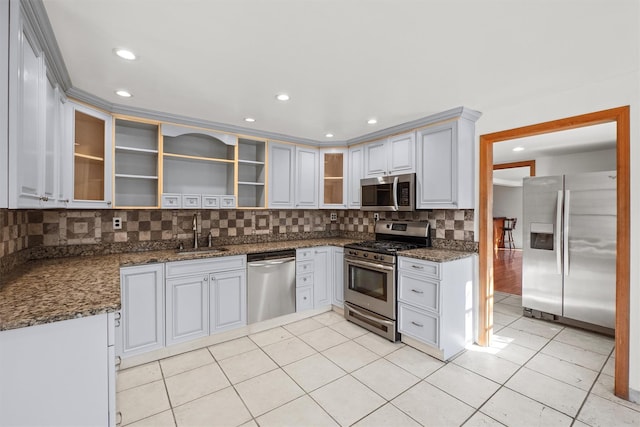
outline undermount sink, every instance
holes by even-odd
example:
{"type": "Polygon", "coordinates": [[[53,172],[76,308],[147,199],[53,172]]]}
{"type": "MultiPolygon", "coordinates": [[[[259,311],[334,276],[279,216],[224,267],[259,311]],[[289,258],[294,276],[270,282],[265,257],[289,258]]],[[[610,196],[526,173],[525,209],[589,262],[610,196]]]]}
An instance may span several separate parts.
{"type": "Polygon", "coordinates": [[[184,255],[202,253],[216,253],[228,251],[228,249],[226,248],[220,247],[214,248],[216,247],[200,247],[198,248],[192,248],[176,249],[178,250],[176,252],[180,255],[184,255]]]}

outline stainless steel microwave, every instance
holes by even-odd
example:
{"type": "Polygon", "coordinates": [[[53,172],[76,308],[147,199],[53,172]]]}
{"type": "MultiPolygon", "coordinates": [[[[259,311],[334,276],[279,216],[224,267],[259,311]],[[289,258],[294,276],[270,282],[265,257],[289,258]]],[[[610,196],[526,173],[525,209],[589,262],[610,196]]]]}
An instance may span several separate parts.
{"type": "Polygon", "coordinates": [[[395,175],[361,179],[361,210],[370,211],[411,211],[415,210],[415,186],[416,174],[409,174],[395,175]]]}

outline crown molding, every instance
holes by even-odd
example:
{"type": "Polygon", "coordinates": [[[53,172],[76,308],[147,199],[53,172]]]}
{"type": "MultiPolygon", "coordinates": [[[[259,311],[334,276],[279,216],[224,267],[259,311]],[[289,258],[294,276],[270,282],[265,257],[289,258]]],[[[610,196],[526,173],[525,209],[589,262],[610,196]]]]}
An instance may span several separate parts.
{"type": "Polygon", "coordinates": [[[72,86],[71,80],[60,50],[45,8],[42,0],[20,0],[20,4],[25,18],[29,23],[33,29],[37,40],[44,53],[47,69],[64,92],[70,89],[72,86]]]}

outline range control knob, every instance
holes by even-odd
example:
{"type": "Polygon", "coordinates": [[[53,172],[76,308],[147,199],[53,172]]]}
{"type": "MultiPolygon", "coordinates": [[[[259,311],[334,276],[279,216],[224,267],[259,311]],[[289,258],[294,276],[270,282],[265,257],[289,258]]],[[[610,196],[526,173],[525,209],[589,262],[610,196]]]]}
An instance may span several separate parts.
{"type": "Polygon", "coordinates": [[[363,257],[367,258],[369,256],[367,255],[369,254],[365,253],[364,252],[363,257]]]}
{"type": "Polygon", "coordinates": [[[373,260],[378,260],[378,256],[376,255],[375,254],[373,258],[375,259],[373,260]]]}

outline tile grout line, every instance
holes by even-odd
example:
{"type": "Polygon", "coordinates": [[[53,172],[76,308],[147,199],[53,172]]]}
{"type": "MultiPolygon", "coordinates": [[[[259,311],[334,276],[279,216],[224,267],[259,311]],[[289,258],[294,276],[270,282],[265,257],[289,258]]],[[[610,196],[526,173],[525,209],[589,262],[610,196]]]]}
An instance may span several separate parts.
{"type": "Polygon", "coordinates": [[[177,427],[177,421],[175,416],[174,409],[171,399],[169,395],[168,388],[166,382],[166,380],[162,366],[162,365],[159,360],[158,362],[157,360],[161,374],[163,383],[169,404],[174,423],[177,427]]]}

